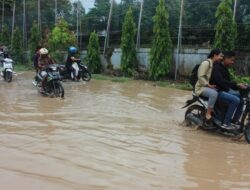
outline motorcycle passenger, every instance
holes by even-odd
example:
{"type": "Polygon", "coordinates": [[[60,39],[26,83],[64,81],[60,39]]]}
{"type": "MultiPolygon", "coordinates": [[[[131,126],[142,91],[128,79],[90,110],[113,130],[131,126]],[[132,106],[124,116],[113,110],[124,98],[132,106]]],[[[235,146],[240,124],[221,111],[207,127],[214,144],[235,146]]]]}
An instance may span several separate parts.
{"type": "Polygon", "coordinates": [[[51,64],[55,64],[54,60],[52,60],[50,56],[48,54],[48,50],[45,48],[41,48],[39,51],[40,57],[39,55],[38,62],[38,70],[40,77],[41,75],[42,81],[41,92],[45,92],[45,85],[47,78],[47,71],[45,70],[47,66],[51,64]]]}
{"type": "Polygon", "coordinates": [[[37,74],[38,70],[38,60],[40,56],[40,49],[43,47],[39,45],[38,47],[37,45],[37,47],[34,54],[33,59],[34,68],[35,68],[37,74]]]}
{"type": "Polygon", "coordinates": [[[199,67],[198,72],[198,80],[195,86],[195,90],[194,91],[197,96],[199,96],[201,95],[208,98],[208,106],[205,118],[205,124],[208,125],[212,122],[212,112],[217,99],[218,93],[215,85],[210,84],[209,81],[211,77],[211,75],[214,63],[215,63],[222,60],[223,56],[221,50],[219,49],[213,49],[208,56],[208,59],[202,62],[199,67]]]}
{"type": "Polygon", "coordinates": [[[225,129],[235,129],[239,128],[238,123],[239,125],[239,120],[242,114],[244,103],[238,91],[240,89],[244,89],[247,87],[243,84],[238,84],[230,79],[229,66],[233,65],[234,64],[235,58],[235,53],[231,51],[229,51],[224,53],[224,57],[222,62],[215,64],[213,70],[211,79],[211,83],[214,84],[219,91],[218,97],[218,101],[226,103],[228,106],[225,117],[223,123],[221,127],[225,129]]]}
{"type": "Polygon", "coordinates": [[[66,68],[68,73],[73,73],[73,78],[74,76],[73,80],[77,80],[75,70],[72,66],[72,64],[79,61],[81,59],[79,59],[75,57],[77,52],[78,51],[76,47],[72,46],[70,47],[69,47],[68,51],[68,55],[66,63],[66,68]]]}

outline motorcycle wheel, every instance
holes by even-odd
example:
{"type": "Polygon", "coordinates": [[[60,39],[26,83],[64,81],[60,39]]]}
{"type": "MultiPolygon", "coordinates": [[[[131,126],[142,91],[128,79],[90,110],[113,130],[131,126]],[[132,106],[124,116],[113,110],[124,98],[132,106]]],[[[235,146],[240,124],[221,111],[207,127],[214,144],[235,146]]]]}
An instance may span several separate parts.
{"type": "MultiPolygon", "coordinates": [[[[193,105],[191,106],[186,110],[185,115],[185,121],[187,126],[193,125],[192,124],[192,122],[191,121],[187,119],[188,114],[192,114],[191,113],[198,119],[201,119],[202,120],[202,124],[203,123],[205,115],[205,109],[201,106],[197,105],[193,105]]],[[[198,126],[201,127],[203,127],[203,125],[198,126]]]]}
{"type": "Polygon", "coordinates": [[[6,71],[5,74],[5,79],[7,82],[11,82],[12,80],[12,72],[8,71],[6,71]]]}
{"type": "Polygon", "coordinates": [[[88,71],[83,71],[81,75],[82,75],[82,80],[85,81],[90,81],[91,79],[91,73],[88,71]]]}
{"type": "Polygon", "coordinates": [[[245,136],[246,141],[250,144],[250,124],[248,124],[245,128],[244,134],[245,136]]]}
{"type": "Polygon", "coordinates": [[[241,121],[242,121],[241,127],[240,128],[240,132],[243,133],[245,129],[244,125],[245,126],[250,125],[248,124],[249,122],[249,116],[248,115],[250,114],[246,113],[243,113],[241,121]]]}
{"type": "Polygon", "coordinates": [[[52,96],[55,97],[59,97],[64,98],[64,89],[61,83],[59,82],[55,82],[54,84],[52,96]]]}

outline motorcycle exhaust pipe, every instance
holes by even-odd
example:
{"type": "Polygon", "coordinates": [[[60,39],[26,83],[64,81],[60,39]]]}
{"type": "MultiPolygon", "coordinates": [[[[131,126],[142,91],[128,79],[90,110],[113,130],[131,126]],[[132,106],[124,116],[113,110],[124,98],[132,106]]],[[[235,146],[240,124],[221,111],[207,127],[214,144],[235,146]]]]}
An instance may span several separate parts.
{"type": "Polygon", "coordinates": [[[189,113],[188,115],[187,113],[186,119],[191,122],[199,126],[202,126],[203,125],[203,121],[199,118],[194,115],[193,113],[189,113]]]}

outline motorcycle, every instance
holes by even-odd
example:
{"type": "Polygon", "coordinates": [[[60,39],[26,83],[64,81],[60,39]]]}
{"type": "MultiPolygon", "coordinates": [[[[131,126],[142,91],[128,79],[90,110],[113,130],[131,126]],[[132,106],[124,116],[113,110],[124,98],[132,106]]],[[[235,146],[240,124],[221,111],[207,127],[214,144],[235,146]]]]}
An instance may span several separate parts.
{"type": "Polygon", "coordinates": [[[221,128],[222,122],[224,118],[227,109],[227,105],[222,103],[222,102],[217,101],[214,108],[213,119],[213,121],[211,125],[209,125],[205,124],[205,116],[207,109],[207,102],[208,98],[200,96],[196,96],[193,92],[193,98],[189,100],[186,101],[186,105],[182,108],[187,108],[186,112],[185,113],[185,121],[187,126],[189,126],[193,124],[197,125],[198,127],[204,130],[214,131],[225,135],[234,136],[239,136],[244,134],[246,140],[250,145],[250,85],[247,85],[247,89],[243,90],[241,90],[241,97],[243,98],[244,104],[244,109],[241,117],[240,124],[240,128],[238,129],[232,130],[228,130],[221,128]]]}
{"type": "Polygon", "coordinates": [[[55,97],[59,97],[64,98],[64,89],[60,81],[61,81],[61,77],[59,72],[58,65],[54,64],[50,65],[43,70],[47,72],[47,79],[44,86],[44,92],[42,89],[42,82],[43,78],[40,73],[37,74],[35,78],[35,81],[33,81],[33,85],[37,87],[39,92],[44,95],[46,96],[55,97]]]}
{"type": "Polygon", "coordinates": [[[8,58],[2,58],[1,61],[1,74],[3,77],[5,81],[10,82],[12,81],[13,75],[13,63],[14,61],[12,59],[8,58]]]}
{"type": "MultiPolygon", "coordinates": [[[[81,61],[77,62],[74,62],[72,65],[72,67],[74,70],[77,81],[79,81],[81,77],[83,81],[90,81],[91,79],[91,74],[88,70],[87,66],[81,63],[81,61]]],[[[74,80],[74,73],[72,72],[68,72],[68,71],[65,65],[59,65],[59,70],[60,74],[64,80],[65,79],[74,80]]]]}

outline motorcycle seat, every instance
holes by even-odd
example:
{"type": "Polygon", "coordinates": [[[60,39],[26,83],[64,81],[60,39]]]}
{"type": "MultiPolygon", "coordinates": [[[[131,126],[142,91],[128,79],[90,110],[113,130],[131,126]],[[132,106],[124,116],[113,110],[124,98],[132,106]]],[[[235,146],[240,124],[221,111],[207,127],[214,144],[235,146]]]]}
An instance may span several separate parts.
{"type": "Polygon", "coordinates": [[[205,101],[208,101],[208,97],[206,97],[201,95],[197,96],[194,92],[193,90],[192,95],[196,98],[200,98],[205,101]]]}
{"type": "Polygon", "coordinates": [[[198,97],[204,100],[204,101],[208,101],[208,97],[206,97],[201,95],[198,97]]]}

